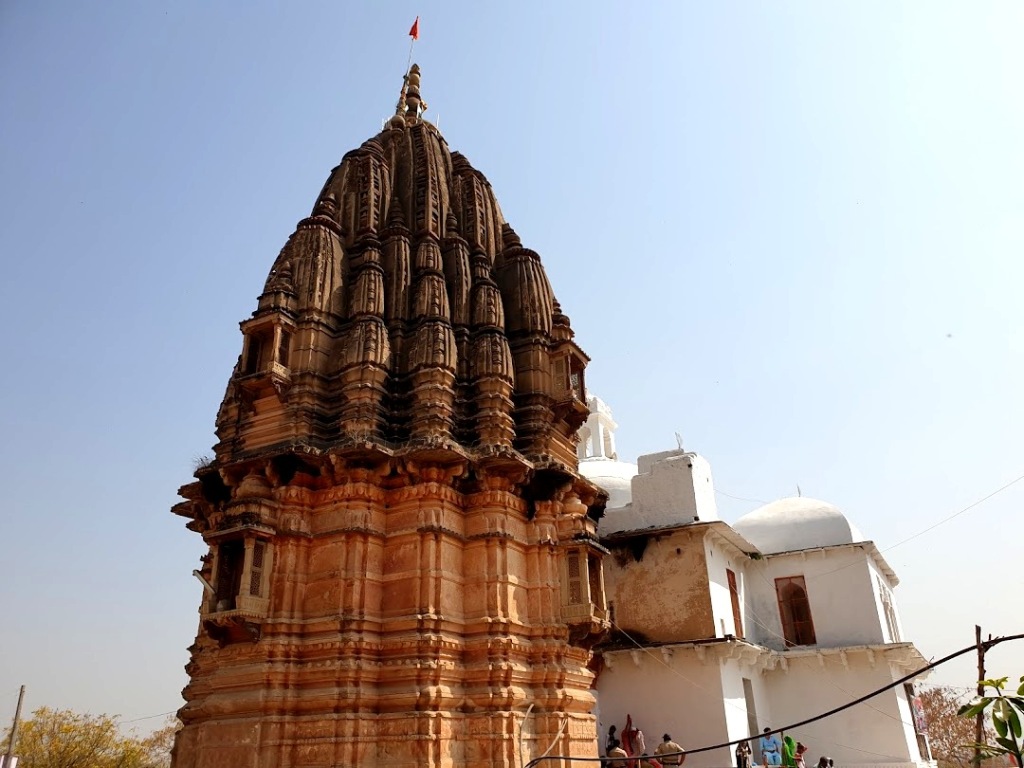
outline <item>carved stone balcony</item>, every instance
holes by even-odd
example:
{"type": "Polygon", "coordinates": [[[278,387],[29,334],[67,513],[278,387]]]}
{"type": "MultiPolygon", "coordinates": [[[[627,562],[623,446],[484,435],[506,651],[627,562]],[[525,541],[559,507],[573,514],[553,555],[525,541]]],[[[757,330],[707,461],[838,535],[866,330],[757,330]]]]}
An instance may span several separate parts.
{"type": "Polygon", "coordinates": [[[275,362],[264,369],[238,378],[237,383],[242,393],[249,401],[253,401],[274,391],[282,398],[286,395],[292,383],[289,369],[279,363],[275,362]]]}
{"type": "Polygon", "coordinates": [[[222,644],[248,640],[254,643],[260,639],[262,622],[266,619],[269,609],[269,599],[249,596],[237,596],[234,601],[234,607],[223,610],[204,610],[201,615],[202,623],[211,636],[222,644]]]}
{"type": "Polygon", "coordinates": [[[553,410],[558,418],[565,421],[574,431],[584,424],[589,416],[589,408],[584,400],[581,399],[574,391],[570,391],[568,396],[555,403],[553,410]]]}

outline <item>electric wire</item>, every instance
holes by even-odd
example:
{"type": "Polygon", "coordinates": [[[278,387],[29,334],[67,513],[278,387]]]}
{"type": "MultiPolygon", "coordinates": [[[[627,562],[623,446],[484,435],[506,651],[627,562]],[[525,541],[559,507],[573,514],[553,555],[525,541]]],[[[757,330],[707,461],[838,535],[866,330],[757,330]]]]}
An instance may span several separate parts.
{"type": "MultiPolygon", "coordinates": [[[[658,654],[653,653],[650,648],[641,644],[618,625],[612,622],[614,627],[640,650],[653,658],[668,669],[674,674],[687,682],[694,687],[715,698],[720,697],[720,692],[713,691],[691,679],[674,667],[670,665],[658,654]]],[[[826,739],[827,743],[837,746],[845,747],[854,751],[890,759],[896,761],[900,759],[895,756],[882,754],[832,741],[826,739]]],[[[747,708],[723,698],[723,703],[747,714],[747,708]]],[[[887,714],[867,704],[865,705],[881,714],[887,714]]],[[[770,632],[775,633],[770,628],[766,627],[758,621],[757,623],[770,632]]]]}
{"type": "MultiPolygon", "coordinates": [[[[879,550],[879,554],[884,554],[925,534],[949,522],[1013,486],[1024,479],[1024,473],[1009,482],[959,510],[910,536],[894,544],[879,550]]],[[[852,567],[856,563],[849,563],[833,570],[818,574],[822,576],[827,575],[852,567]]],[[[731,498],[740,498],[721,491],[722,494],[731,498]]],[[[749,501],[759,501],[754,498],[749,501]]]]}
{"type": "MultiPolygon", "coordinates": [[[[788,640],[784,636],[765,624],[753,609],[754,608],[748,606],[748,614],[758,626],[768,633],[788,644],[788,640]]],[[[914,725],[900,718],[878,709],[869,703],[865,702],[865,706],[874,711],[914,729],[914,725]]],[[[755,573],[770,589],[775,590],[775,585],[771,584],[758,567],[747,571],[755,573]]],[[[826,678],[832,686],[843,693],[847,696],[853,696],[850,692],[839,686],[830,676],[826,678]]]]}
{"type": "MultiPolygon", "coordinates": [[[[978,648],[977,644],[972,644],[937,661],[930,663],[891,683],[823,713],[776,730],[769,733],[780,733],[786,730],[791,730],[826,718],[857,705],[913,679],[922,673],[978,648]]],[[[992,639],[981,644],[986,649],[1004,641],[1024,639],[1024,633],[1012,636],[992,639]]],[[[741,739],[722,744],[690,750],[690,753],[702,752],[729,746],[748,739],[741,739]]]]}
{"type": "Polygon", "coordinates": [[[179,710],[172,710],[167,712],[136,718],[130,720],[122,721],[122,724],[128,724],[170,715],[175,714],[179,710]]]}
{"type": "MultiPolygon", "coordinates": [[[[1024,633],[1010,636],[991,638],[978,644],[972,644],[950,654],[882,687],[846,703],[822,713],[788,725],[768,731],[768,735],[791,730],[829,717],[859,704],[909,681],[923,673],[965,654],[980,649],[987,650],[1001,643],[1024,639],[1024,633]]],[[[603,764],[622,759],[603,757],[592,758],[563,756],[537,757],[526,764],[526,768],[534,768],[544,760],[569,760],[583,762],[595,762],[603,764]]],[[[686,754],[693,754],[727,748],[751,740],[749,736],[744,738],[698,748],[686,750],[686,754]]]]}
{"type": "Polygon", "coordinates": [[[1011,487],[1024,479],[1024,474],[1021,474],[1013,480],[978,500],[919,532],[884,549],[883,552],[887,552],[920,536],[954,519],[1011,487]]]}
{"type": "MultiPolygon", "coordinates": [[[[875,707],[868,702],[864,702],[864,706],[886,717],[901,723],[909,727],[914,727],[913,724],[875,707]]],[[[748,614],[753,618],[755,623],[767,632],[785,641],[784,636],[780,635],[771,628],[761,622],[753,611],[748,614]]],[[[827,681],[835,688],[848,697],[855,695],[836,683],[831,677],[826,677],[827,681]]],[[[792,664],[799,660],[791,658],[787,663],[792,664]]],[[[857,749],[852,747],[850,749],[857,749]]]]}
{"type": "Polygon", "coordinates": [[[732,499],[743,501],[753,502],[763,504],[767,504],[771,502],[764,500],[755,498],[743,497],[734,495],[716,488],[715,492],[732,499]]]}

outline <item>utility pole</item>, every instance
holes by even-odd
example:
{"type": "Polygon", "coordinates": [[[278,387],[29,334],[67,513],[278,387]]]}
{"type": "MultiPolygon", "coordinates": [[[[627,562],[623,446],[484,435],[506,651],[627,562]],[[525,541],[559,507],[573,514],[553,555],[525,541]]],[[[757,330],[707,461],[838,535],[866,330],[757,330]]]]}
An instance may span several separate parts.
{"type": "MultiPolygon", "coordinates": [[[[983,696],[985,692],[984,687],[981,683],[985,678],[985,647],[982,642],[981,637],[981,627],[976,624],[976,643],[978,659],[978,682],[977,693],[979,698],[983,696]]],[[[975,741],[973,762],[974,768],[981,768],[981,746],[984,736],[984,713],[979,711],[976,716],[975,733],[975,741]]]]}
{"type": "Polygon", "coordinates": [[[13,754],[20,718],[25,690],[25,686],[23,684],[20,688],[19,695],[8,745],[6,754],[3,764],[4,768],[11,768],[13,765],[13,754]]]}

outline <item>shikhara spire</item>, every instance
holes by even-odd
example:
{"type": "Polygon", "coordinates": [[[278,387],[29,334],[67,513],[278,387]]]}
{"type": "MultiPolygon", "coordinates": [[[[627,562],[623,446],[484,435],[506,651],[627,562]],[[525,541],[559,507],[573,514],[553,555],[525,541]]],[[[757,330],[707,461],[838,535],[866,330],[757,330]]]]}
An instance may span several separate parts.
{"type": "Polygon", "coordinates": [[[588,358],[574,343],[570,322],[558,306],[537,253],[526,248],[504,219],[489,183],[462,155],[451,151],[435,127],[418,117],[426,107],[421,98],[419,66],[413,65],[404,81],[396,115],[381,133],[346,155],[330,175],[309,217],[301,221],[275,262],[253,318],[242,324],[247,343],[218,419],[218,457],[240,458],[279,448],[279,438],[314,451],[368,442],[391,451],[406,445],[439,445],[473,456],[500,454],[568,472],[575,469],[575,432],[587,415],[582,377],[588,358]],[[290,426],[286,433],[270,428],[269,415],[257,424],[242,418],[250,398],[273,387],[284,406],[277,418],[290,426]]]}

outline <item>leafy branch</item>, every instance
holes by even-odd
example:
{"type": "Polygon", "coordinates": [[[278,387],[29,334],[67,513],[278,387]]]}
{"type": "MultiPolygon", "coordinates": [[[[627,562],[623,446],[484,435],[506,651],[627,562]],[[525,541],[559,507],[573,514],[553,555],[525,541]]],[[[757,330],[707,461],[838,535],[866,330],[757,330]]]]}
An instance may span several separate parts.
{"type": "Polygon", "coordinates": [[[983,744],[971,744],[971,748],[978,748],[985,757],[992,757],[1002,755],[1013,755],[1018,766],[1023,765],[1022,750],[1024,743],[1022,739],[1022,721],[1024,721],[1024,675],[1014,696],[1003,693],[1009,677],[979,681],[983,690],[991,687],[995,693],[977,698],[959,709],[958,715],[967,718],[974,717],[988,710],[996,733],[995,741],[997,745],[983,744]]]}

